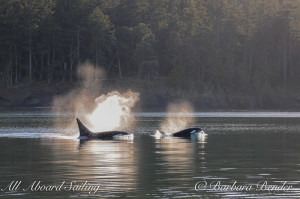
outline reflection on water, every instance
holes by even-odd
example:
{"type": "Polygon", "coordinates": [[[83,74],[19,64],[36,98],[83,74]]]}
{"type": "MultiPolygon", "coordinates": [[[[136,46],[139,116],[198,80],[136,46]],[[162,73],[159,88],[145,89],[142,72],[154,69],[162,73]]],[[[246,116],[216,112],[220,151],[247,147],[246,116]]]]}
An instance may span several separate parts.
{"type": "Polygon", "coordinates": [[[134,153],[133,143],[126,141],[112,141],[95,140],[89,141],[80,146],[78,155],[82,158],[80,160],[74,168],[84,168],[73,171],[74,178],[76,176],[85,176],[86,180],[92,180],[101,184],[101,191],[110,193],[119,192],[121,193],[135,189],[136,185],[135,172],[136,174],[136,168],[135,164],[136,160],[134,153]],[[88,173],[88,176],[85,174],[88,173]]]}
{"type": "Polygon", "coordinates": [[[23,185],[28,185],[34,181],[39,180],[46,184],[53,184],[75,181],[80,184],[86,181],[93,185],[101,185],[100,190],[93,196],[84,191],[36,192],[18,190],[17,192],[5,191],[0,191],[0,197],[7,198],[106,198],[112,197],[153,198],[269,198],[300,197],[300,147],[299,143],[300,135],[300,122],[299,113],[294,113],[289,117],[284,113],[277,113],[270,117],[274,113],[255,113],[240,113],[196,113],[197,117],[193,126],[199,126],[209,135],[202,139],[186,139],[171,137],[159,139],[155,139],[149,135],[156,129],[163,119],[162,113],[138,113],[137,125],[132,131],[135,135],[134,141],[94,140],[81,143],[75,138],[78,133],[76,127],[66,129],[63,124],[74,120],[73,116],[67,113],[60,116],[61,125],[53,127],[57,120],[51,113],[40,111],[26,112],[0,112],[0,190],[13,180],[21,180],[23,185]],[[195,184],[200,181],[211,183],[219,182],[224,185],[229,185],[236,181],[240,185],[251,186],[255,187],[257,183],[266,181],[270,184],[279,184],[285,182],[294,187],[288,191],[261,191],[257,190],[245,191],[227,191],[216,189],[195,190],[195,184]],[[71,134],[76,136],[67,136],[71,134]]]}
{"type": "Polygon", "coordinates": [[[188,174],[191,170],[195,170],[193,162],[194,161],[194,157],[196,156],[201,159],[204,160],[205,150],[204,152],[205,147],[205,143],[203,143],[199,147],[197,142],[192,142],[191,140],[174,137],[168,137],[170,138],[165,138],[158,140],[156,140],[155,144],[156,152],[161,154],[161,160],[165,162],[164,166],[169,169],[165,172],[168,173],[183,173],[187,172],[188,174]],[[201,157],[198,156],[199,154],[201,157]]]}

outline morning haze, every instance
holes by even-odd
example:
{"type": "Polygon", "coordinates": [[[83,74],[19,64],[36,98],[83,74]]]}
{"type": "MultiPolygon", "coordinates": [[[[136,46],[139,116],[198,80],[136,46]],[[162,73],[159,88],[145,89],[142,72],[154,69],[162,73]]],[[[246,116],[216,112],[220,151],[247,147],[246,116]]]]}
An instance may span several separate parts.
{"type": "Polygon", "coordinates": [[[0,0],[0,198],[44,199],[58,198],[206,198],[299,198],[300,182],[300,78],[300,0],[0,0]]]}

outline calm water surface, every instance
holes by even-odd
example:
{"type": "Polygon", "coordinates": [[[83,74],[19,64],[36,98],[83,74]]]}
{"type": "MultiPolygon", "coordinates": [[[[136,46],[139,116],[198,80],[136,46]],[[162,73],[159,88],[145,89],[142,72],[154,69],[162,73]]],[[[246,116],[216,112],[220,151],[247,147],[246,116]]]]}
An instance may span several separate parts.
{"type": "Polygon", "coordinates": [[[202,128],[208,135],[206,140],[195,140],[175,138],[169,139],[155,139],[149,135],[155,130],[164,119],[165,113],[138,113],[136,126],[132,131],[135,135],[134,141],[105,141],[97,140],[80,143],[76,138],[78,131],[74,122],[66,128],[67,122],[75,120],[71,114],[54,115],[46,111],[0,111],[0,198],[279,198],[300,197],[300,113],[260,112],[220,112],[196,113],[196,121],[194,125],[202,128]],[[99,190],[93,194],[81,189],[73,190],[64,189],[57,191],[22,190],[31,185],[35,181],[41,181],[40,185],[59,185],[65,181],[64,186],[69,187],[71,182],[78,186],[87,181],[92,186],[100,186],[99,190]],[[269,185],[282,185],[291,186],[289,190],[271,191],[257,189],[257,185],[265,182],[269,185]],[[13,181],[21,181],[18,191],[9,191],[6,187],[13,181]],[[251,190],[241,190],[231,189],[235,180],[237,186],[252,186],[251,190]],[[198,182],[198,186],[207,182],[207,187],[195,186],[198,182]],[[223,185],[223,189],[215,183],[223,185]]]}

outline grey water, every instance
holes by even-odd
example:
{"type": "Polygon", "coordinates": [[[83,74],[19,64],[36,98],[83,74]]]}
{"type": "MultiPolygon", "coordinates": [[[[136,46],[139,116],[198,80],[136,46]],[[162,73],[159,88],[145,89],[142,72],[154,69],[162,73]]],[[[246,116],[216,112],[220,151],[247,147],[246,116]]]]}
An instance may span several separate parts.
{"type": "MultiPolygon", "coordinates": [[[[121,141],[111,140],[105,141],[97,140],[82,142],[76,139],[78,133],[73,114],[67,113],[56,115],[44,110],[32,110],[28,111],[0,111],[0,198],[296,198],[300,197],[300,113],[296,112],[217,112],[195,113],[196,120],[193,126],[199,126],[208,134],[205,140],[197,140],[174,138],[156,139],[150,136],[163,120],[166,114],[159,112],[136,113],[136,124],[132,131],[135,136],[134,140],[125,140],[121,141]],[[61,189],[53,190],[42,190],[42,186],[58,186],[63,185],[61,189]],[[13,189],[10,183],[21,182],[19,187],[13,189]],[[86,190],[87,184],[91,187],[98,187],[97,191],[86,190]],[[252,188],[239,190],[237,186],[251,187],[252,188]],[[281,186],[281,190],[275,189],[281,186]]],[[[181,117],[191,117],[191,115],[181,115],[181,117]]]]}

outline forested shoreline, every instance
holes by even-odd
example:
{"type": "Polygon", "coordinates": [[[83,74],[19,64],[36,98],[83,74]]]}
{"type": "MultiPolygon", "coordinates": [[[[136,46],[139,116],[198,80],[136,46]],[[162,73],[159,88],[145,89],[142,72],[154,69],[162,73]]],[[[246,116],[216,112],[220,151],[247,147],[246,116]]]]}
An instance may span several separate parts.
{"type": "MultiPolygon", "coordinates": [[[[226,95],[249,96],[275,96],[279,94],[299,96],[300,74],[300,0],[294,0],[175,0],[32,0],[0,0],[0,87],[7,88],[31,84],[38,82],[55,83],[80,81],[76,76],[77,66],[89,60],[96,68],[101,66],[106,72],[105,79],[113,81],[125,82],[129,79],[149,85],[153,82],[160,82],[167,88],[177,91],[195,92],[199,94],[222,93],[226,95]]],[[[153,90],[158,84],[153,83],[153,90]]]]}

